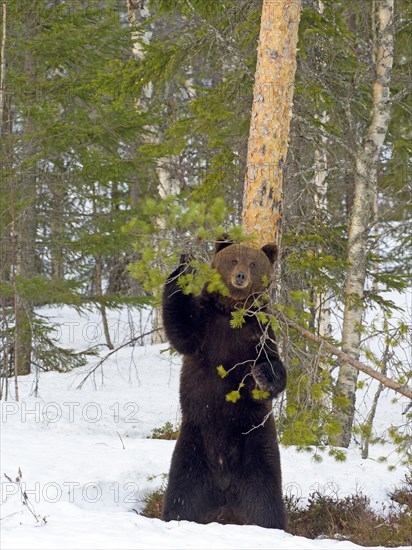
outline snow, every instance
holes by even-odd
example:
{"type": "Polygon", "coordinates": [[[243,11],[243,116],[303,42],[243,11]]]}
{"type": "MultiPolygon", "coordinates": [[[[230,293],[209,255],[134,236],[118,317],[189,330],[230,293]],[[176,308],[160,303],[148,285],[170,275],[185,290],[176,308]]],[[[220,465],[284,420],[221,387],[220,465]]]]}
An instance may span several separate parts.
{"type": "MultiPolygon", "coordinates": [[[[82,387],[77,389],[90,367],[97,363],[99,357],[91,358],[87,366],[68,373],[41,373],[38,396],[34,397],[35,375],[19,378],[20,401],[1,401],[1,547],[5,549],[79,548],[84,549],[227,548],[327,549],[361,548],[347,541],[331,540],[311,540],[260,527],[211,524],[201,525],[186,521],[166,523],[137,515],[143,508],[142,500],[146,494],[161,486],[168,471],[175,441],[147,439],[153,429],[169,421],[176,425],[179,421],[178,391],[180,360],[168,353],[166,344],[151,346],[146,342],[143,347],[126,347],[110,357],[82,387]],[[28,496],[34,515],[23,505],[18,484],[5,479],[4,473],[14,481],[20,468],[22,474],[21,487],[28,496]]],[[[371,458],[362,461],[357,447],[349,448],[346,463],[339,463],[326,455],[321,463],[313,462],[310,454],[291,448],[281,448],[284,493],[305,499],[314,491],[343,496],[362,490],[378,508],[389,501],[388,493],[404,479],[405,470],[399,466],[392,472],[376,460],[383,450],[371,446],[371,458]]],[[[103,342],[100,319],[96,313],[81,317],[68,308],[50,309],[41,312],[59,323],[58,337],[61,345],[83,349],[103,342]]],[[[116,345],[127,340],[131,332],[130,316],[123,312],[111,314],[109,325],[116,345]]],[[[389,425],[393,417],[399,420],[399,404],[392,403],[393,393],[385,393],[386,398],[380,403],[379,422],[389,425]]],[[[147,316],[137,316],[140,331],[147,323],[147,316]]],[[[101,347],[100,357],[107,353],[107,348],[101,347]]]]}

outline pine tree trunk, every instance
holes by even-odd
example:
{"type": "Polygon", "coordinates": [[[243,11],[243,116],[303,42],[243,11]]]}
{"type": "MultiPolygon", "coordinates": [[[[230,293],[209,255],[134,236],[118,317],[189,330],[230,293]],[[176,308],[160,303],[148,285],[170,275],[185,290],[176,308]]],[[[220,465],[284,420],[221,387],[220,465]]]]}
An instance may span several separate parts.
{"type": "Polygon", "coordinates": [[[18,280],[22,283],[35,274],[35,231],[36,227],[33,196],[35,184],[35,175],[29,172],[23,175],[22,190],[23,196],[31,197],[23,210],[18,213],[14,238],[15,242],[13,278],[14,283],[15,329],[14,347],[15,371],[17,375],[26,375],[31,373],[32,336],[32,330],[33,304],[17,288],[16,281],[18,280]]]}
{"type": "MultiPolygon", "coordinates": [[[[363,304],[368,252],[368,238],[370,234],[374,200],[377,184],[377,170],[379,158],[387,132],[390,118],[390,80],[393,61],[393,38],[394,0],[376,0],[376,28],[374,48],[375,72],[372,94],[372,104],[371,119],[367,134],[358,152],[356,161],[354,197],[348,229],[348,256],[349,267],[345,287],[345,299],[342,338],[342,350],[352,358],[358,359],[360,354],[360,330],[364,308],[363,304]]],[[[343,363],[340,367],[335,389],[336,416],[340,423],[342,431],[336,439],[336,444],[347,448],[350,441],[355,409],[355,400],[358,372],[353,366],[343,363]]]]}
{"type": "MultiPolygon", "coordinates": [[[[21,127],[17,131],[21,146],[16,155],[15,159],[17,168],[10,192],[13,196],[14,205],[13,238],[13,279],[15,315],[14,364],[16,375],[28,375],[31,370],[31,359],[33,344],[33,331],[32,323],[34,307],[34,297],[28,297],[23,290],[26,281],[35,275],[36,217],[35,205],[37,185],[36,137],[36,128],[31,113],[31,104],[36,99],[30,97],[24,105],[21,127]]],[[[37,23],[35,15],[28,10],[24,14],[25,32],[28,41],[36,35],[37,23]]],[[[28,50],[24,53],[24,71],[27,78],[35,78],[36,70],[32,56],[28,50]]]]}
{"type": "MultiPolygon", "coordinates": [[[[9,202],[7,198],[9,194],[9,165],[12,155],[11,150],[10,137],[12,129],[10,118],[10,107],[9,94],[6,94],[6,55],[7,33],[7,2],[3,0],[2,11],[2,36],[0,54],[0,134],[1,138],[0,161],[0,171],[1,175],[0,182],[0,206],[3,214],[0,220],[0,282],[9,282],[11,273],[11,247],[9,217],[4,214],[5,211],[9,210],[9,202]]],[[[1,307],[5,308],[9,300],[8,300],[3,292],[0,297],[1,299],[1,307]]]]}
{"type": "MultiPolygon", "coordinates": [[[[6,56],[7,34],[7,1],[3,0],[2,5],[2,34],[0,54],[0,135],[1,139],[0,160],[0,205],[3,213],[0,223],[0,283],[12,283],[12,241],[10,228],[11,222],[11,216],[4,214],[10,211],[10,181],[9,164],[12,157],[10,139],[12,131],[10,112],[10,98],[6,91],[6,56]]],[[[7,399],[9,392],[9,376],[13,373],[14,355],[14,342],[10,333],[9,318],[9,309],[12,304],[10,299],[4,292],[0,294],[1,324],[1,338],[0,393],[0,400],[7,399]]],[[[15,371],[15,397],[18,401],[17,372],[15,371]]]]}
{"type": "Polygon", "coordinates": [[[256,235],[256,243],[275,241],[280,246],[283,196],[282,189],[283,170],[286,162],[296,66],[296,58],[301,0],[286,0],[279,2],[263,0],[260,33],[255,77],[254,94],[248,145],[247,169],[243,202],[243,225],[247,233],[256,235]]]}
{"type": "Polygon", "coordinates": [[[114,349],[110,334],[107,316],[106,307],[103,300],[103,292],[102,269],[102,259],[100,255],[95,256],[96,282],[96,287],[98,295],[100,299],[99,309],[101,314],[102,319],[103,331],[105,337],[106,343],[109,349],[114,349]]]}
{"type": "Polygon", "coordinates": [[[58,181],[51,194],[52,196],[51,201],[52,207],[50,225],[50,247],[51,277],[59,280],[64,278],[64,257],[62,249],[63,244],[61,236],[62,234],[62,224],[64,224],[64,218],[63,213],[65,194],[64,190],[58,181]]]}

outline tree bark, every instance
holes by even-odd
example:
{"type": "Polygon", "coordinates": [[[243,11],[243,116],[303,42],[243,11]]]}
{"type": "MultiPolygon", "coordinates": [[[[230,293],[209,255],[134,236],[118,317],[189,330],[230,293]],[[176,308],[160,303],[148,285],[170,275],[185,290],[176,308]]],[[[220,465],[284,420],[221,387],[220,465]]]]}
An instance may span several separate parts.
{"type": "MultiPolygon", "coordinates": [[[[328,188],[327,175],[326,135],[322,134],[321,139],[321,143],[315,150],[315,167],[314,186],[315,190],[314,199],[315,210],[314,215],[320,225],[327,223],[328,219],[328,205],[327,192],[328,188]]],[[[333,294],[330,288],[326,288],[323,290],[316,289],[315,298],[315,322],[319,336],[329,338],[332,334],[332,326],[331,322],[332,316],[332,302],[333,294]]],[[[326,112],[322,112],[319,118],[323,126],[328,120],[326,112]]],[[[318,254],[322,254],[322,246],[318,246],[318,254]]],[[[326,369],[326,364],[321,365],[326,369]]]]}
{"type": "MultiPolygon", "coordinates": [[[[319,224],[324,225],[329,219],[328,206],[328,182],[327,178],[328,174],[328,162],[326,148],[327,138],[323,129],[329,118],[326,111],[322,111],[319,115],[316,115],[320,122],[322,128],[320,138],[320,142],[316,147],[314,154],[315,167],[314,182],[314,200],[315,210],[314,214],[315,218],[319,224]]],[[[331,309],[332,293],[330,289],[326,288],[323,292],[316,292],[315,301],[315,308],[318,333],[321,337],[327,337],[331,336],[331,309]]],[[[318,0],[318,11],[321,16],[324,12],[325,7],[323,2],[318,0]]],[[[317,58],[316,63],[317,68],[324,69],[325,63],[318,60],[317,58]]],[[[323,253],[321,245],[318,249],[319,254],[323,253]]],[[[323,49],[321,45],[321,53],[323,49]]]]}
{"type": "MultiPolygon", "coordinates": [[[[31,361],[33,342],[33,321],[34,299],[26,295],[23,289],[26,281],[35,275],[35,251],[37,222],[36,217],[35,204],[38,176],[36,154],[38,150],[36,139],[36,124],[31,115],[31,107],[36,98],[30,98],[22,105],[23,111],[21,127],[16,130],[17,137],[16,148],[13,152],[12,161],[16,163],[16,169],[14,173],[14,180],[10,184],[14,187],[9,191],[14,200],[13,245],[14,253],[13,266],[13,275],[15,327],[14,349],[15,371],[16,375],[28,375],[31,371],[31,361]]],[[[31,40],[36,34],[38,24],[35,14],[29,10],[24,13],[24,30],[27,40],[31,40]]],[[[36,77],[36,70],[33,58],[29,50],[24,52],[24,74],[25,78],[34,82],[36,77]]]]}
{"type": "MultiPolygon", "coordinates": [[[[160,197],[164,198],[166,196],[179,192],[180,188],[180,183],[177,179],[173,177],[173,171],[169,168],[174,158],[159,158],[156,164],[156,172],[158,180],[158,190],[160,197]]],[[[147,7],[147,3],[143,0],[127,0],[129,26],[133,27],[138,23],[145,20],[150,14],[147,7]]],[[[161,306],[154,308],[152,320],[153,329],[151,344],[165,343],[167,340],[163,325],[161,306]]],[[[137,108],[145,111],[152,96],[152,85],[150,82],[144,89],[141,97],[138,103],[137,108]]],[[[138,60],[142,60],[144,56],[144,52],[139,42],[139,33],[132,33],[133,43],[133,55],[138,60]]],[[[153,143],[157,142],[156,133],[154,128],[150,128],[152,137],[146,139],[148,142],[153,143]]],[[[145,32],[144,40],[149,43],[151,36],[151,32],[145,32]]],[[[162,220],[157,221],[161,227],[162,220]]]]}
{"type": "Polygon", "coordinates": [[[285,0],[281,2],[263,1],[254,90],[254,96],[248,145],[247,166],[242,215],[244,228],[247,233],[256,235],[256,244],[274,241],[280,246],[283,196],[282,189],[283,170],[286,162],[296,66],[296,57],[301,4],[300,0],[285,0]]]}
{"type": "MultiPolygon", "coordinates": [[[[6,91],[6,55],[7,33],[7,1],[3,0],[2,7],[2,36],[0,54],[0,135],[1,139],[0,168],[1,177],[0,182],[0,203],[2,214],[0,225],[0,282],[9,282],[11,274],[11,255],[10,222],[10,216],[5,215],[5,212],[10,210],[8,197],[9,195],[10,166],[12,157],[10,140],[11,128],[9,103],[6,91]]],[[[4,308],[10,303],[5,294],[1,294],[1,307],[4,308]]]]}
{"type": "Polygon", "coordinates": [[[7,4],[6,0],[3,0],[2,5],[2,38],[0,56],[0,137],[3,133],[4,110],[5,108],[5,83],[6,61],[6,51],[7,29],[7,4]]]}
{"type": "MultiPolygon", "coordinates": [[[[357,360],[360,354],[360,330],[364,308],[363,300],[366,276],[368,249],[368,238],[370,234],[373,209],[373,203],[377,185],[377,170],[379,158],[387,132],[390,118],[390,80],[393,61],[394,39],[393,23],[394,15],[394,0],[376,0],[376,28],[374,48],[375,70],[375,77],[373,82],[371,119],[366,136],[358,152],[356,161],[354,197],[348,229],[348,251],[347,255],[349,266],[345,287],[345,296],[342,339],[342,350],[351,358],[357,360]]],[[[336,441],[339,446],[348,447],[350,441],[355,409],[355,400],[358,370],[344,360],[340,367],[335,389],[336,405],[336,416],[340,423],[342,430],[336,441]]]]}
{"type": "MultiPolygon", "coordinates": [[[[23,212],[19,212],[18,218],[16,222],[17,230],[15,237],[16,249],[15,248],[14,283],[15,299],[14,303],[15,309],[15,337],[14,341],[15,351],[15,370],[18,375],[26,375],[31,373],[32,336],[32,329],[33,305],[18,289],[17,281],[24,284],[24,280],[34,275],[35,227],[35,220],[33,199],[31,198],[29,203],[23,212]]],[[[28,180],[27,185],[28,197],[33,192],[31,182],[32,178],[30,174],[26,174],[28,180]]]]}
{"type": "Polygon", "coordinates": [[[103,286],[102,277],[102,260],[101,255],[96,255],[95,258],[96,280],[97,293],[101,300],[99,306],[98,305],[101,315],[102,319],[103,331],[105,338],[108,349],[115,349],[111,340],[108,322],[107,316],[106,307],[104,303],[103,286]]]}
{"type": "Polygon", "coordinates": [[[371,432],[366,434],[362,437],[361,448],[361,455],[362,459],[367,459],[369,455],[369,448],[370,434],[372,433],[373,423],[375,418],[378,402],[381,394],[384,388],[384,384],[380,382],[374,396],[371,409],[368,414],[365,424],[365,427],[371,432]]]}
{"type": "Polygon", "coordinates": [[[65,201],[65,192],[60,182],[56,182],[56,184],[52,186],[51,193],[51,202],[52,208],[50,214],[51,217],[50,222],[50,251],[51,273],[51,277],[60,280],[64,279],[64,258],[62,236],[64,224],[65,223],[63,210],[65,201]]]}

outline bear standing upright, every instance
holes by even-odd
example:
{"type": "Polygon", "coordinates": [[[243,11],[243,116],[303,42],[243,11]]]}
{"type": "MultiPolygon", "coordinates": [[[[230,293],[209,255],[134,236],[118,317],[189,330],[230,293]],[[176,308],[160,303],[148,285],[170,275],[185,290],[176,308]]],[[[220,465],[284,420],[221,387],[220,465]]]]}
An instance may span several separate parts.
{"type": "Polygon", "coordinates": [[[274,420],[272,413],[272,399],[285,389],[286,371],[279,357],[273,331],[268,324],[261,325],[256,314],[246,315],[241,329],[230,327],[231,314],[235,309],[253,303],[253,298],[264,291],[272,276],[277,249],[273,242],[260,249],[218,240],[212,263],[229,291],[229,295],[203,290],[200,296],[183,293],[178,283],[179,276],[190,270],[190,258],[183,256],[179,266],[168,278],[163,293],[163,318],[167,337],[176,350],[184,356],[180,384],[180,400],[182,412],[182,422],[180,432],[173,455],[163,507],[163,519],[167,521],[180,519],[204,523],[215,521],[222,523],[253,524],[269,528],[285,529],[286,523],[282,492],[280,459],[274,420]],[[235,403],[227,400],[226,395],[240,388],[240,398],[235,403]],[[266,392],[262,400],[262,392],[252,395],[255,389],[266,392]]]}

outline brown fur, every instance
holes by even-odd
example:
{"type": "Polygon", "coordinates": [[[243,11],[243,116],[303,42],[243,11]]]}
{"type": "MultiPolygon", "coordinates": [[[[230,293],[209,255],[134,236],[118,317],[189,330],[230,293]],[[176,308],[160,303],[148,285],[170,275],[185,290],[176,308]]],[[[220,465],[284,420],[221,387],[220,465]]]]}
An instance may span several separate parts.
{"type": "Polygon", "coordinates": [[[180,399],[182,411],[182,426],[172,459],[168,486],[165,496],[163,514],[165,520],[185,519],[203,523],[214,521],[248,524],[284,529],[286,524],[282,494],[280,460],[274,421],[271,411],[271,399],[284,390],[287,376],[278,354],[273,331],[269,329],[264,339],[261,325],[254,315],[248,315],[242,328],[234,329],[230,327],[231,311],[265,289],[261,277],[271,278],[276,252],[275,244],[270,244],[258,250],[239,244],[218,242],[212,264],[220,274],[229,292],[229,297],[204,291],[200,297],[182,294],[177,282],[178,278],[188,267],[186,257],[170,276],[165,286],[163,298],[163,316],[167,335],[174,348],[183,355],[180,389],[180,399]],[[226,395],[241,385],[240,398],[235,404],[227,400],[226,395]],[[252,394],[253,389],[264,389],[269,395],[268,399],[256,400],[252,394]],[[229,374],[222,379],[216,368],[221,365],[229,374]]]}

